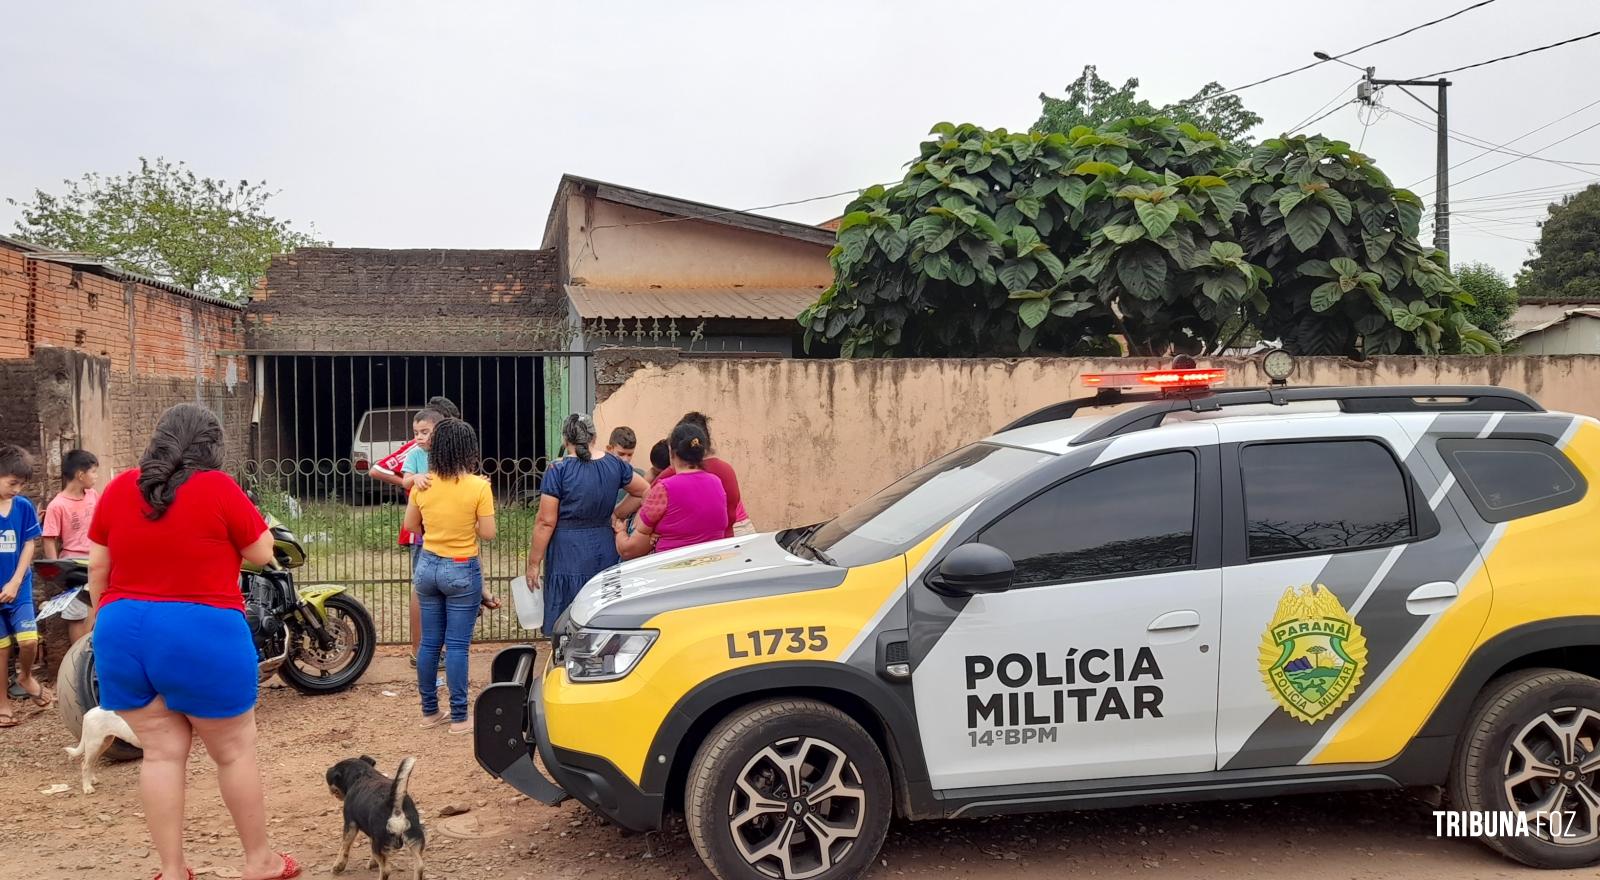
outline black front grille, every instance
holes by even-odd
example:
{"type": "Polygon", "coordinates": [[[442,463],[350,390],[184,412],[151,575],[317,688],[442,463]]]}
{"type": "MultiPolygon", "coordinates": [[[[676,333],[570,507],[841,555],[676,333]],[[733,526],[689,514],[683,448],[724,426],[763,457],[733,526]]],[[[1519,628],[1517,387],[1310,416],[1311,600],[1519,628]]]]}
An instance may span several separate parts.
{"type": "Polygon", "coordinates": [[[891,664],[898,663],[905,663],[909,661],[909,650],[908,643],[903,641],[889,643],[885,648],[885,663],[891,664]]]}

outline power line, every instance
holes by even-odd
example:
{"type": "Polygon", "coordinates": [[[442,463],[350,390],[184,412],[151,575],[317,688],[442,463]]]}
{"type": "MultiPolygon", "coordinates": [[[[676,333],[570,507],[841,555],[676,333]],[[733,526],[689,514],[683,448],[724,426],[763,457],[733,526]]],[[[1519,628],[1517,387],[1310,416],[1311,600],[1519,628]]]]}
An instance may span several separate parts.
{"type": "MultiPolygon", "coordinates": [[[[1516,157],[1491,168],[1456,182],[1457,185],[1476,179],[1520,161],[1522,161],[1522,157],[1516,157]]],[[[1545,150],[1563,143],[1600,126],[1600,122],[1596,122],[1582,129],[1543,147],[1539,150],[1545,150]]],[[[1435,194],[1431,191],[1424,198],[1435,194]]]]}
{"type": "Polygon", "coordinates": [[[1307,119],[1288,129],[1283,134],[1291,135],[1310,124],[1323,118],[1322,114],[1326,111],[1360,83],[1362,79],[1358,79],[1345,87],[1330,100],[1309,115],[1307,119]]]}
{"type": "Polygon", "coordinates": [[[1517,58],[1592,38],[1600,35],[1600,30],[1558,42],[1538,47],[1472,64],[1427,74],[1416,79],[1429,79],[1476,68],[1500,62],[1517,58]]]}
{"type": "Polygon", "coordinates": [[[1232,94],[1270,82],[1313,68],[1329,61],[1343,58],[1451,19],[1473,10],[1489,5],[1496,0],[1481,0],[1457,11],[1332,56],[1309,63],[1302,66],[1249,83],[1213,94],[1170,105],[1169,109],[1201,103],[1232,94]]]}
{"type": "Polygon", "coordinates": [[[1284,134],[1291,135],[1300,130],[1315,124],[1332,115],[1352,103],[1356,103],[1358,99],[1353,99],[1338,105],[1316,117],[1300,124],[1293,129],[1284,134]]]}
{"type": "Polygon", "coordinates": [[[1540,194],[1545,194],[1552,199],[1565,195],[1583,191],[1588,186],[1580,185],[1573,190],[1574,184],[1564,183],[1531,188],[1506,191],[1456,199],[1455,202],[1469,202],[1490,201],[1503,202],[1519,199],[1531,199],[1540,194]]]}
{"type": "MultiPolygon", "coordinates": [[[[1600,163],[1580,162],[1576,163],[1546,158],[1536,154],[1500,149],[1480,139],[1457,132],[1448,132],[1446,136],[1460,143],[1480,148],[1488,147],[1482,155],[1490,153],[1500,153],[1513,156],[1518,160],[1525,159],[1534,159],[1567,168],[1576,172],[1595,177],[1600,177],[1596,172],[1579,166],[1600,166],[1600,163]]],[[[1394,108],[1388,108],[1397,116],[1428,131],[1436,131],[1435,127],[1422,120],[1394,108]]],[[[1413,186],[1425,182],[1434,176],[1421,179],[1413,186]]],[[[1466,162],[1450,166],[1453,169],[1466,162]]]]}

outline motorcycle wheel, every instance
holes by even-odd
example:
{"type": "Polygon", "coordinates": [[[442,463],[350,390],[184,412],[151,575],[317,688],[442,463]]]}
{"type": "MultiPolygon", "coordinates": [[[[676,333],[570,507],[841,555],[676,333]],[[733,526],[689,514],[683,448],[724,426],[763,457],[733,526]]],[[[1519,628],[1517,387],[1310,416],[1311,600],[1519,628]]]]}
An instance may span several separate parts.
{"type": "Polygon", "coordinates": [[[326,616],[325,624],[334,634],[336,641],[333,647],[325,651],[319,648],[308,634],[294,633],[289,655],[279,670],[280,678],[299,692],[310,696],[336,693],[349,689],[364,674],[375,653],[377,638],[375,625],[369,612],[359,600],[345,592],[328,598],[325,604],[326,616]]]}
{"type": "MultiPolygon", "coordinates": [[[[75,741],[81,739],[83,715],[90,709],[99,705],[98,682],[96,675],[92,638],[86,636],[73,645],[64,656],[58,671],[56,683],[58,709],[65,726],[75,741]]],[[[114,761],[138,760],[142,755],[142,750],[118,738],[104,754],[106,759],[114,761]]]]}

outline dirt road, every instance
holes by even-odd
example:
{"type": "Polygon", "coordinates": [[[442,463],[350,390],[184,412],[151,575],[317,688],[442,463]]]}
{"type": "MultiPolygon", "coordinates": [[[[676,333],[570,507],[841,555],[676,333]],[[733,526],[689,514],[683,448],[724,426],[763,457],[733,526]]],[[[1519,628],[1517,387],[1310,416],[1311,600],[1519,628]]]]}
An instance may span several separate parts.
{"type": "MultiPolygon", "coordinates": [[[[409,669],[399,656],[380,657],[361,685],[347,694],[315,700],[269,685],[261,701],[262,755],[276,844],[297,854],[310,878],[328,878],[339,838],[338,806],[323,782],[324,770],[338,758],[366,753],[388,773],[408,753],[420,758],[411,788],[430,832],[430,878],[539,878],[543,880],[668,880],[709,878],[678,823],[664,833],[625,836],[570,802],[554,809],[524,799],[477,768],[466,737],[415,729],[416,705],[409,669]],[[467,808],[460,816],[440,817],[445,807],[467,808]]],[[[1227,804],[1137,809],[988,820],[895,824],[873,877],[1061,878],[1065,876],[1271,878],[1483,878],[1537,875],[1495,856],[1471,841],[1436,839],[1429,806],[1402,795],[1340,795],[1227,804]]],[[[0,878],[151,878],[157,867],[145,834],[133,763],[103,767],[95,795],[79,794],[77,771],[62,752],[66,736],[52,709],[0,733],[0,779],[5,779],[0,821],[0,878]],[[57,783],[72,787],[63,794],[41,793],[57,783]]],[[[191,862],[201,878],[236,878],[237,845],[216,790],[214,769],[199,750],[191,775],[188,829],[191,862]]],[[[377,877],[354,857],[346,877],[377,877]]],[[[477,674],[487,670],[486,654],[474,657],[477,674]]],[[[403,871],[410,865],[402,853],[395,866],[403,871]]]]}

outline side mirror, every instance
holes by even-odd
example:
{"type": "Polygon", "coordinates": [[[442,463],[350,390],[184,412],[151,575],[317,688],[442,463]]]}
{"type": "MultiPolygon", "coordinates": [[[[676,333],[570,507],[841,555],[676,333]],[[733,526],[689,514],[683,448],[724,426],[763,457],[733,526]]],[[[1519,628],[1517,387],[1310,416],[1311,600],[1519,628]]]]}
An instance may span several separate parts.
{"type": "Polygon", "coordinates": [[[1003,550],[981,543],[969,543],[955,548],[940,563],[936,571],[927,577],[927,582],[935,591],[952,596],[967,596],[979,594],[1005,592],[1011,588],[1015,572],[1013,560],[1003,550]]]}

